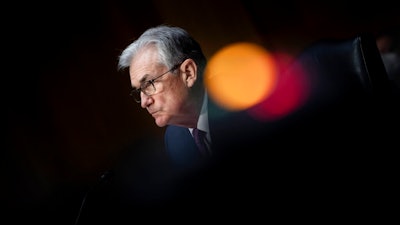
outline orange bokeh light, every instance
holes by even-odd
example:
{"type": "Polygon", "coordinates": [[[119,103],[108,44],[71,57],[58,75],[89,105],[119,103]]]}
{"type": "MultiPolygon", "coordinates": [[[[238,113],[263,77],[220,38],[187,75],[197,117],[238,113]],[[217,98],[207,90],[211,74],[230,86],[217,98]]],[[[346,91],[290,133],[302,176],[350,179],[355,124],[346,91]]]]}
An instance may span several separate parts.
{"type": "Polygon", "coordinates": [[[232,111],[243,110],[253,106],[260,102],[273,92],[277,78],[277,71],[274,59],[263,47],[255,44],[245,42],[241,42],[226,46],[215,54],[209,61],[205,73],[205,84],[208,90],[209,95],[216,103],[225,108],[232,111]]]}

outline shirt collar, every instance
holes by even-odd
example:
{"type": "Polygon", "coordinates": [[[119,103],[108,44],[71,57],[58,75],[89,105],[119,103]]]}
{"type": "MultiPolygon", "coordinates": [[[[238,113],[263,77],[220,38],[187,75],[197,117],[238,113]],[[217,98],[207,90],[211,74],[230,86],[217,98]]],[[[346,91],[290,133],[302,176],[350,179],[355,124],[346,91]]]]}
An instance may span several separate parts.
{"type": "MultiPolygon", "coordinates": [[[[197,128],[200,130],[207,132],[207,135],[209,132],[208,115],[208,107],[207,109],[208,101],[208,97],[207,92],[205,92],[203,100],[202,106],[198,120],[197,124],[197,128]]],[[[193,128],[189,128],[190,132],[192,133],[193,128]]]]}
{"type": "Polygon", "coordinates": [[[206,131],[208,134],[209,132],[208,115],[208,110],[207,106],[208,102],[207,97],[208,99],[207,93],[205,92],[203,100],[203,102],[201,110],[197,124],[197,128],[201,130],[206,131]]]}

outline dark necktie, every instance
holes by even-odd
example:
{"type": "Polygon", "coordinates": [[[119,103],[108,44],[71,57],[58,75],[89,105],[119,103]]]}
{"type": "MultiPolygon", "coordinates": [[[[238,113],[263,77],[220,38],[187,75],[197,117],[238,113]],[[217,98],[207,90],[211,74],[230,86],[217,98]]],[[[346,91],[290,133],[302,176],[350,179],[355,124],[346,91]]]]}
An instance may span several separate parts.
{"type": "Polygon", "coordinates": [[[207,148],[208,150],[206,143],[206,132],[198,129],[197,128],[193,128],[193,135],[195,142],[199,149],[202,154],[203,155],[207,155],[209,154],[207,148]]]}

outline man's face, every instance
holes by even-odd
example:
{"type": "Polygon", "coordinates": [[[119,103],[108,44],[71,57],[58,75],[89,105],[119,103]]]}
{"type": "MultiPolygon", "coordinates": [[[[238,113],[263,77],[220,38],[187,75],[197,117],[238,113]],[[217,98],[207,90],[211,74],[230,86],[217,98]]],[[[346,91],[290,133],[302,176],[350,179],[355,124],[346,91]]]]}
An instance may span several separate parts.
{"type": "Polygon", "coordinates": [[[137,89],[144,83],[155,78],[164,73],[166,74],[155,80],[153,83],[156,90],[155,93],[149,96],[143,93],[140,94],[141,98],[141,107],[146,109],[155,120],[155,122],[160,128],[170,124],[180,125],[187,115],[187,110],[186,112],[187,105],[191,105],[187,102],[189,91],[189,87],[185,84],[180,67],[174,71],[166,72],[171,69],[163,65],[158,64],[158,55],[155,48],[147,47],[149,48],[144,49],[131,61],[129,73],[130,73],[131,86],[137,89]]]}

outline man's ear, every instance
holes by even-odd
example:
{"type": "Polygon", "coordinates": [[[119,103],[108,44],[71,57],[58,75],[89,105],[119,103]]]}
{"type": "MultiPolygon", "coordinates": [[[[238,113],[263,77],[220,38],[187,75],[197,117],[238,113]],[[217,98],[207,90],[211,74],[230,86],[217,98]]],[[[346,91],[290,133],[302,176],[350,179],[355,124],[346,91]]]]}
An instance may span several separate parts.
{"type": "Polygon", "coordinates": [[[187,59],[181,64],[180,69],[183,75],[182,78],[187,86],[190,87],[192,87],[197,79],[197,66],[194,60],[189,58],[190,59],[187,59]]]}

